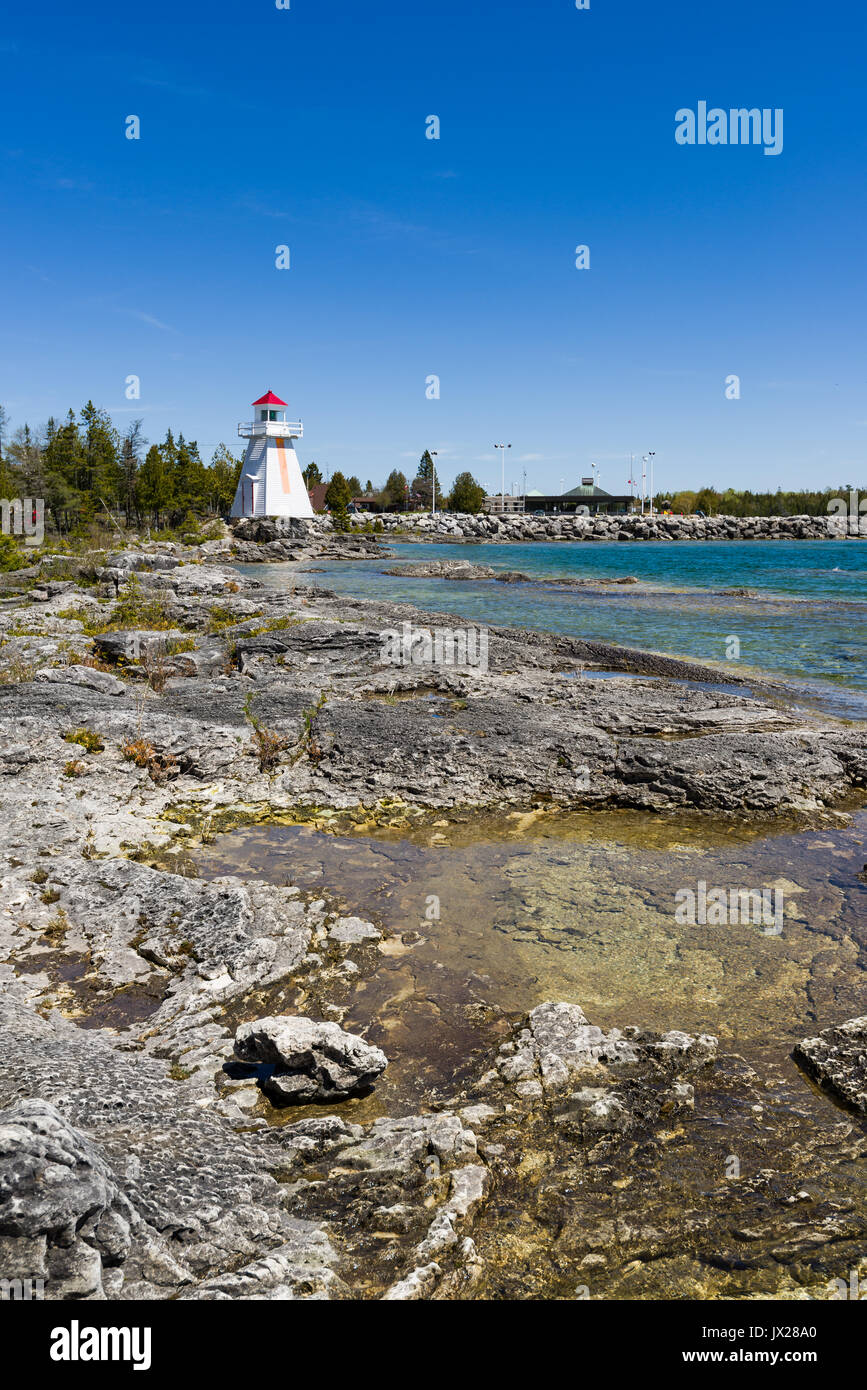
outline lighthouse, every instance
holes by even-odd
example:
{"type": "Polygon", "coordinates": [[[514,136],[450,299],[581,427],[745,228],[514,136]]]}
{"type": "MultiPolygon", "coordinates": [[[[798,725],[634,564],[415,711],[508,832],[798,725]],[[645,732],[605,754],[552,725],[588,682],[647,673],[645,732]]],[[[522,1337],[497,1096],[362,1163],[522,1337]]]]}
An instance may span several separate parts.
{"type": "Polygon", "coordinates": [[[254,418],[252,422],[238,424],[238,435],[248,440],[240,477],[231,512],[231,517],[287,517],[310,518],[314,515],[295,450],[293,441],[303,436],[302,423],[286,421],[286,404],[270,390],[253,403],[254,418]]]}

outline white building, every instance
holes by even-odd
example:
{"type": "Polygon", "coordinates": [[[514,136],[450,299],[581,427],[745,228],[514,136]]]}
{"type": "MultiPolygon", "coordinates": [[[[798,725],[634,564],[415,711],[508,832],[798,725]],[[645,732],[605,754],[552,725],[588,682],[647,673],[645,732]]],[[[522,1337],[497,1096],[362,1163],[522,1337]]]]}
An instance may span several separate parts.
{"type": "Polygon", "coordinates": [[[313,510],[294,447],[294,441],[304,435],[301,422],[286,422],[286,403],[270,391],[253,403],[254,417],[252,422],[238,424],[238,435],[248,440],[244,461],[231,512],[231,517],[313,517],[313,510]]]}

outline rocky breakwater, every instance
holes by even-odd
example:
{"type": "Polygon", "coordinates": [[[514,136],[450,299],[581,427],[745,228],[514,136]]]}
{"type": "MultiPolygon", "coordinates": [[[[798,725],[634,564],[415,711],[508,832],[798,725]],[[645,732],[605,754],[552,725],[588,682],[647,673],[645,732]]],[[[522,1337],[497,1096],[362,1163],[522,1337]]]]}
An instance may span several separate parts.
{"type": "Polygon", "coordinates": [[[436,515],[395,513],[378,516],[364,514],[351,517],[352,528],[368,527],[379,524],[386,539],[409,539],[493,541],[646,541],[705,540],[728,541],[765,540],[829,540],[842,533],[832,531],[828,516],[756,517],[745,518],[726,516],[707,517],[658,515],[586,515],[573,513],[540,517],[524,514],[500,516],[441,513],[436,515]]]}

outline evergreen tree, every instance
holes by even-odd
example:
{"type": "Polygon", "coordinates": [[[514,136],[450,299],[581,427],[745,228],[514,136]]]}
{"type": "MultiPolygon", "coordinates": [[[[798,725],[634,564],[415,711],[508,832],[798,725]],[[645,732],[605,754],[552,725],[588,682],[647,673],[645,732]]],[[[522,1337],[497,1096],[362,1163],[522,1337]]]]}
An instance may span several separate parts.
{"type": "Polygon", "coordinates": [[[481,511],[486,493],[484,488],[475,480],[470,472],[464,471],[457,475],[448,500],[448,505],[451,510],[458,512],[474,514],[481,511]]]}
{"type": "Polygon", "coordinates": [[[89,400],[81,412],[83,467],[80,473],[81,480],[75,484],[83,493],[92,495],[84,498],[85,506],[92,502],[94,512],[98,503],[102,502],[108,508],[123,496],[123,470],[120,457],[120,441],[108,414],[98,408],[89,400]]]}
{"type": "Polygon", "coordinates": [[[205,470],[200,457],[197,445],[194,441],[188,444],[181,433],[178,438],[173,467],[173,505],[179,521],[186,517],[188,513],[199,514],[204,511],[206,504],[206,485],[205,470]]]}
{"type": "Polygon", "coordinates": [[[302,476],[304,480],[305,486],[308,490],[323,481],[321,472],[315,461],[311,461],[307,468],[302,471],[302,476]]]}
{"type": "Polygon", "coordinates": [[[436,472],[433,458],[429,450],[426,449],[421,457],[418,470],[418,477],[428,484],[428,489],[430,490],[435,479],[437,495],[441,491],[439,478],[436,472]]]}
{"type": "Polygon", "coordinates": [[[6,441],[6,433],[8,426],[8,417],[5,408],[0,404],[0,499],[12,499],[16,494],[16,485],[13,473],[3,453],[3,447],[6,441]]]}
{"type": "Polygon", "coordinates": [[[146,443],[143,436],[141,418],[130,422],[121,444],[121,463],[123,474],[123,491],[122,498],[127,524],[131,524],[136,508],[137,477],[140,465],[140,454],[146,443]]]}
{"type": "Polygon", "coordinates": [[[362,490],[360,481],[356,475],[352,475],[348,480],[348,486],[351,498],[360,494],[362,490]]]}
{"type": "Polygon", "coordinates": [[[402,509],[406,506],[408,486],[406,477],[403,473],[395,469],[390,473],[383,490],[385,503],[392,510],[402,509]]]}
{"type": "Polygon", "coordinates": [[[75,413],[70,409],[65,422],[58,426],[52,420],[45,451],[45,461],[47,470],[70,489],[80,489],[84,466],[84,454],[75,413]]]}
{"type": "Polygon", "coordinates": [[[347,482],[342,472],[336,471],[327,487],[325,495],[325,502],[332,512],[345,513],[353,495],[347,482]]]}
{"type": "Polygon", "coordinates": [[[150,446],[143,464],[138,471],[136,491],[136,505],[144,513],[150,516],[155,524],[159,524],[160,517],[170,509],[172,501],[171,471],[164,452],[165,446],[150,446]]]}
{"type": "Polygon", "coordinates": [[[208,471],[208,485],[210,505],[223,516],[227,516],[231,509],[244,460],[235,458],[224,444],[220,444],[214,452],[208,471]]]}

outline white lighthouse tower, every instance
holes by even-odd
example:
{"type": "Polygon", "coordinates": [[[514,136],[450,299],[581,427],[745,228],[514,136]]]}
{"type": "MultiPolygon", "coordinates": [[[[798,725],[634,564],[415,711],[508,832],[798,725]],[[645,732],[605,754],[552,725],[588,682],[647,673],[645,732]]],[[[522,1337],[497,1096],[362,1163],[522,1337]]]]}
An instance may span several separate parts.
{"type": "Polygon", "coordinates": [[[314,514],[294,447],[294,441],[304,435],[301,422],[286,422],[286,404],[270,390],[253,404],[254,418],[252,422],[238,424],[238,435],[248,440],[242,469],[231,512],[231,517],[290,517],[311,518],[314,514]]]}

